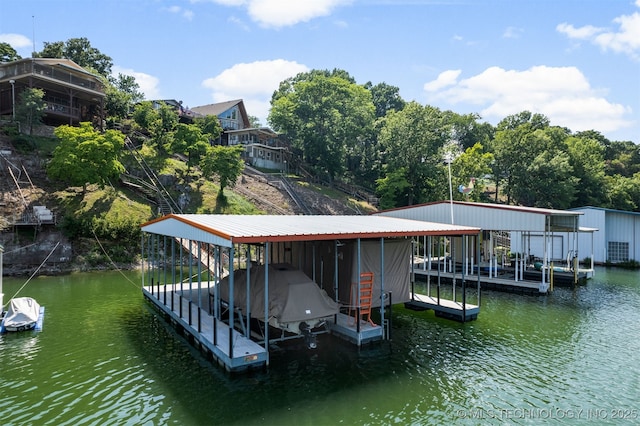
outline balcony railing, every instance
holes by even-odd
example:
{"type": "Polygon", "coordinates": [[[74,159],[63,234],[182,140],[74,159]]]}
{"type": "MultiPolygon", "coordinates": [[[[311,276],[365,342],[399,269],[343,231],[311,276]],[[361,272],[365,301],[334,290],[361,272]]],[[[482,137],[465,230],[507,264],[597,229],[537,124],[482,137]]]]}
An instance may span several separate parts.
{"type": "Polygon", "coordinates": [[[61,115],[78,119],[80,118],[80,109],[66,105],[56,103],[45,100],[46,104],[46,108],[47,112],[52,114],[61,115]]]}
{"type": "Polygon", "coordinates": [[[5,74],[5,78],[16,77],[22,75],[29,74],[46,77],[62,82],[85,88],[89,90],[103,92],[103,85],[99,82],[95,80],[79,77],[79,70],[74,73],[72,68],[65,69],[63,65],[59,66],[52,66],[44,65],[31,61],[16,63],[4,67],[5,74]]]}

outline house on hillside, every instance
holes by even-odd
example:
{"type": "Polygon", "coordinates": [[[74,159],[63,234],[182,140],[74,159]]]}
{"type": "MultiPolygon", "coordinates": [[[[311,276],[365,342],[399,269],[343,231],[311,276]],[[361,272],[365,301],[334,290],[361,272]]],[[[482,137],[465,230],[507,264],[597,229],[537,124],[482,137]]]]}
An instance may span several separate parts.
{"type": "Polygon", "coordinates": [[[100,78],[87,71],[69,59],[49,58],[28,58],[0,64],[0,115],[11,117],[14,111],[14,103],[18,102],[20,93],[27,88],[36,88],[44,90],[44,99],[47,107],[43,122],[49,125],[76,125],[80,122],[89,121],[100,126],[104,118],[104,103],[106,95],[100,78]]]}
{"type": "Polygon", "coordinates": [[[199,114],[194,113],[192,110],[185,106],[184,106],[182,101],[178,101],[174,99],[168,99],[164,100],[155,100],[151,101],[153,109],[160,109],[161,105],[164,104],[174,109],[178,115],[180,123],[191,124],[193,121],[199,114]]]}
{"type": "Polygon", "coordinates": [[[246,163],[256,167],[278,170],[283,172],[287,171],[288,147],[277,133],[266,127],[252,127],[242,99],[195,107],[191,109],[196,115],[216,115],[219,119],[224,132],[216,143],[225,146],[243,145],[245,149],[243,157],[246,163]]]}

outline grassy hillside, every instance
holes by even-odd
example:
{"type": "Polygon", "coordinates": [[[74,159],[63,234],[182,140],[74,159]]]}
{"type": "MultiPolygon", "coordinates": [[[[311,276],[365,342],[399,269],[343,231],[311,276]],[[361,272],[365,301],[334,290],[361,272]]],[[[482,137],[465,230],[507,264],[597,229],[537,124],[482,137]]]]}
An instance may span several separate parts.
{"type": "MultiPolygon", "coordinates": [[[[45,205],[56,214],[57,224],[45,226],[35,234],[36,238],[48,232],[61,232],[73,246],[73,269],[108,267],[114,262],[120,265],[136,263],[140,253],[140,225],[160,215],[159,208],[148,194],[120,181],[102,188],[91,184],[84,190],[79,187],[68,187],[62,182],[51,181],[46,174],[46,165],[56,145],[54,138],[17,136],[9,137],[3,135],[0,139],[0,148],[11,151],[11,162],[15,171],[23,167],[29,177],[29,184],[23,178],[17,184],[10,179],[4,179],[2,188],[4,203],[0,203],[0,223],[7,223],[35,205],[45,205]]],[[[183,213],[215,214],[298,214],[296,207],[285,191],[259,178],[244,175],[234,188],[225,189],[226,203],[220,206],[217,197],[219,187],[217,183],[203,178],[197,169],[189,169],[182,159],[160,155],[145,145],[138,151],[145,163],[151,167],[173,200],[186,200],[183,206],[183,213]]],[[[368,212],[375,209],[342,193],[325,187],[299,182],[292,176],[296,191],[319,214],[351,214],[368,212]]],[[[147,180],[138,158],[125,151],[122,160],[128,174],[147,180]]],[[[18,246],[34,242],[18,240],[17,234],[10,237],[18,246]]]]}

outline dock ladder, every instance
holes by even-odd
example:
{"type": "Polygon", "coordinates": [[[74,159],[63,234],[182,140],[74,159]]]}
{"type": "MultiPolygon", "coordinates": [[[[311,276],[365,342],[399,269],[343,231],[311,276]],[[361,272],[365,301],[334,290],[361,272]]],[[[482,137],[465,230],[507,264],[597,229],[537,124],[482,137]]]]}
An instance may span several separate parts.
{"type": "Polygon", "coordinates": [[[360,283],[352,283],[351,289],[349,309],[349,317],[353,316],[354,324],[358,324],[358,320],[361,321],[367,322],[373,326],[377,325],[371,320],[371,307],[373,299],[373,292],[374,274],[371,272],[364,272],[360,274],[360,283]],[[358,286],[359,288],[359,296],[358,293],[358,286]]]}

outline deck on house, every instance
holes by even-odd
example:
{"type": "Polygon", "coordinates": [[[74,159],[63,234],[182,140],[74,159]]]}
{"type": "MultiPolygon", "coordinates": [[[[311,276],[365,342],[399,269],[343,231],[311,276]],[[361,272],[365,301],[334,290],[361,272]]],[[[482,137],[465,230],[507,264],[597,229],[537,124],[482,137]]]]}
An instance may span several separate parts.
{"type": "Polygon", "coordinates": [[[206,288],[202,282],[200,287],[195,287],[195,283],[185,289],[185,285],[174,284],[147,286],[143,287],[143,293],[146,298],[169,317],[176,324],[189,333],[200,346],[207,349],[215,360],[227,370],[232,372],[261,367],[268,363],[268,357],[266,349],[230,327],[225,323],[214,318],[206,307],[208,303],[208,282],[206,288]],[[205,308],[200,308],[198,302],[199,297],[203,301],[199,304],[205,308]]]}

